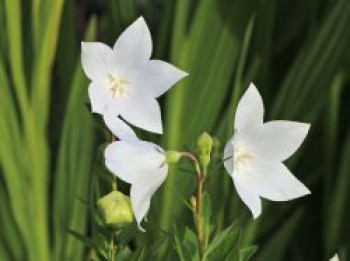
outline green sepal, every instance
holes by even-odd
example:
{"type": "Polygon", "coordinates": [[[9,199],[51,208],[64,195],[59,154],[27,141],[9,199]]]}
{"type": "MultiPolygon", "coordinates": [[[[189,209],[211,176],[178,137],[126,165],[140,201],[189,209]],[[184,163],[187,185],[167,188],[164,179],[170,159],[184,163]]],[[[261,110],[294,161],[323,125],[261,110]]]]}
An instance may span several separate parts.
{"type": "Polygon", "coordinates": [[[181,152],[175,151],[166,151],[166,155],[165,153],[166,158],[166,162],[169,164],[175,164],[179,161],[182,156],[181,152]]]}

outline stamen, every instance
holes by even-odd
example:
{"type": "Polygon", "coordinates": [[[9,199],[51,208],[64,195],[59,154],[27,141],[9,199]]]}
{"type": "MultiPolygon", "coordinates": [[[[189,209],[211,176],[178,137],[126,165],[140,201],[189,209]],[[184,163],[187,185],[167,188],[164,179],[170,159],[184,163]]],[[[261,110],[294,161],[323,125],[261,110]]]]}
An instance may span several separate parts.
{"type": "Polygon", "coordinates": [[[234,149],[234,157],[233,155],[234,161],[234,167],[235,171],[236,171],[249,161],[249,160],[253,158],[254,156],[251,150],[243,144],[238,144],[240,145],[236,145],[234,149]]]}
{"type": "Polygon", "coordinates": [[[112,93],[113,97],[123,97],[125,94],[127,90],[127,87],[130,83],[131,82],[127,80],[122,78],[117,78],[110,75],[109,74],[109,79],[110,81],[108,87],[108,88],[112,93]]]}

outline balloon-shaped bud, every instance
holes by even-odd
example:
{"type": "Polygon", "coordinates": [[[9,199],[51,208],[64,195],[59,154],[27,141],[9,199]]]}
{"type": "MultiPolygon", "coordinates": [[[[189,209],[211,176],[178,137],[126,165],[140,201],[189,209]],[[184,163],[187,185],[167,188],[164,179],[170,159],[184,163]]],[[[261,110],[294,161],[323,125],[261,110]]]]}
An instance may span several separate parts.
{"type": "Polygon", "coordinates": [[[97,201],[97,205],[106,225],[113,229],[117,229],[122,227],[128,224],[133,222],[134,217],[133,216],[133,212],[131,204],[129,197],[118,191],[113,191],[106,195],[97,201]]]}

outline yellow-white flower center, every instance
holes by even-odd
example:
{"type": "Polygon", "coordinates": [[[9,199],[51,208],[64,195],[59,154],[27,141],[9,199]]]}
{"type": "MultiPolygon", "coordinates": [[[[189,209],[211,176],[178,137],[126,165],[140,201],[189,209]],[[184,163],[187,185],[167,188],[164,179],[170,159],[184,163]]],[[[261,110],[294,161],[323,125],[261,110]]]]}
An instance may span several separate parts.
{"type": "Polygon", "coordinates": [[[116,77],[109,76],[109,80],[108,89],[111,91],[114,98],[121,97],[123,97],[127,91],[128,87],[128,85],[131,83],[127,79],[116,77]]]}
{"type": "Polygon", "coordinates": [[[254,157],[253,153],[245,144],[241,143],[240,143],[235,146],[234,147],[234,152],[233,156],[234,164],[234,172],[236,172],[250,160],[254,157]]]}

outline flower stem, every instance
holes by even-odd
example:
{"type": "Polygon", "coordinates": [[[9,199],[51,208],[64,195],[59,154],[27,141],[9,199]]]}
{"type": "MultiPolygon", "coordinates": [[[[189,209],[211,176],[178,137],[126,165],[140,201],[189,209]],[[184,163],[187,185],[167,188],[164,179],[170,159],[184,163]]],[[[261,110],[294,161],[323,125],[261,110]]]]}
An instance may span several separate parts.
{"type": "Polygon", "coordinates": [[[197,176],[201,174],[201,172],[199,162],[196,157],[195,155],[190,152],[181,152],[182,156],[184,156],[188,158],[194,165],[196,170],[197,176]]]}
{"type": "Polygon", "coordinates": [[[112,183],[112,189],[113,191],[117,191],[118,190],[116,178],[114,178],[114,181],[112,183]]]}
{"type": "Polygon", "coordinates": [[[112,235],[111,242],[110,241],[109,251],[110,261],[116,261],[116,246],[114,240],[114,235],[112,235]]]}
{"type": "MultiPolygon", "coordinates": [[[[117,180],[115,176],[113,183],[112,181],[112,190],[115,191],[117,190],[117,180]]],[[[116,137],[112,132],[111,137],[112,142],[115,142],[116,141],[116,137]]]]}
{"type": "Polygon", "coordinates": [[[200,261],[203,257],[204,248],[204,244],[203,225],[202,208],[203,180],[203,175],[200,173],[198,173],[197,178],[197,188],[196,199],[196,203],[197,229],[197,238],[198,244],[200,261]]]}
{"type": "MultiPolygon", "coordinates": [[[[117,246],[115,244],[114,237],[113,233],[112,235],[109,249],[110,255],[110,260],[112,261],[116,261],[116,256],[117,246]]],[[[115,191],[117,190],[117,181],[115,177],[114,180],[112,183],[112,190],[115,191]]],[[[111,138],[113,143],[114,142],[116,141],[116,137],[113,133],[111,138]]]]}
{"type": "Polygon", "coordinates": [[[198,248],[200,260],[203,260],[204,248],[204,243],[205,245],[204,238],[205,238],[203,228],[203,223],[202,204],[203,184],[205,176],[202,172],[198,161],[195,155],[189,152],[182,152],[182,155],[188,158],[194,165],[196,170],[197,176],[196,200],[195,214],[196,220],[196,232],[197,236],[198,248]]]}

